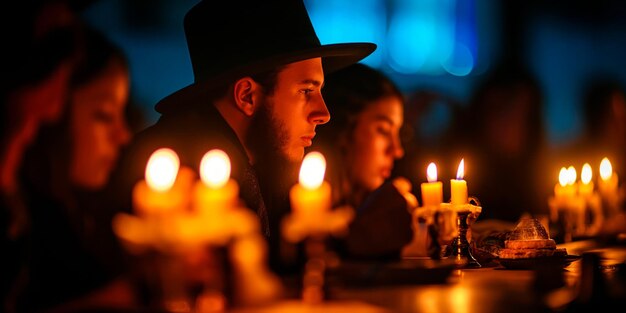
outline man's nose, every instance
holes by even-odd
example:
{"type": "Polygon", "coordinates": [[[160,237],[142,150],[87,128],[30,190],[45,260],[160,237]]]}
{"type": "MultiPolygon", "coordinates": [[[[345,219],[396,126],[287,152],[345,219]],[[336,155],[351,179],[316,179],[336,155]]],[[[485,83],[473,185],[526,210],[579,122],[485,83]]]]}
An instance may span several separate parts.
{"type": "Polygon", "coordinates": [[[309,115],[309,121],[314,124],[318,125],[327,123],[330,119],[330,113],[321,94],[320,94],[312,109],[311,113],[309,115]]]}

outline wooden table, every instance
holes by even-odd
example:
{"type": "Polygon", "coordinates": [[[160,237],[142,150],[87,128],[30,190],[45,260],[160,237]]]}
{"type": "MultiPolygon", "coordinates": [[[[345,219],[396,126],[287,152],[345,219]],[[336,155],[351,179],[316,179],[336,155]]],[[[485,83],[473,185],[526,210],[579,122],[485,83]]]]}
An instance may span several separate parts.
{"type": "MultiPolygon", "coordinates": [[[[393,312],[556,312],[570,306],[578,295],[582,261],[578,260],[573,262],[563,270],[548,268],[540,268],[533,270],[509,270],[499,267],[454,270],[445,284],[423,285],[406,285],[391,287],[377,287],[358,289],[336,289],[331,292],[332,300],[356,300],[375,305],[393,312]]],[[[626,263],[626,246],[603,246],[593,241],[582,241],[558,245],[558,247],[567,248],[569,254],[580,254],[588,252],[595,252],[602,255],[602,264],[609,278],[616,266],[626,263]]],[[[626,282],[620,281],[623,287],[626,282]]]]}
{"type": "MultiPolygon", "coordinates": [[[[363,287],[339,285],[329,286],[327,300],[318,304],[305,304],[296,297],[290,297],[261,307],[245,308],[230,308],[228,312],[240,313],[273,312],[341,312],[354,313],[425,312],[562,312],[567,308],[571,308],[578,295],[582,270],[582,260],[578,260],[563,269],[545,268],[541,267],[533,270],[510,270],[499,267],[486,267],[475,269],[453,269],[441,283],[422,282],[417,275],[414,283],[403,279],[401,284],[386,283],[378,285],[372,284],[363,287]]],[[[620,298],[617,303],[622,309],[626,304],[626,278],[624,266],[626,261],[626,245],[603,245],[593,241],[579,241],[557,246],[566,248],[570,254],[580,254],[594,252],[602,255],[602,267],[607,278],[611,279],[620,298]]],[[[152,311],[110,311],[117,313],[125,312],[140,313],[152,311]]],[[[593,311],[612,312],[604,307],[593,311]]],[[[417,273],[427,273],[420,268],[417,273]]]]}
{"type": "MultiPolygon", "coordinates": [[[[578,295],[582,261],[578,259],[563,269],[541,268],[530,270],[509,270],[502,267],[493,267],[474,269],[454,269],[444,283],[420,283],[412,284],[404,282],[400,285],[367,286],[362,288],[341,286],[329,288],[329,298],[321,305],[307,305],[297,300],[288,300],[279,302],[266,307],[247,310],[233,310],[233,312],[386,312],[559,312],[572,306],[578,295]]],[[[593,241],[580,241],[557,246],[568,249],[569,254],[581,254],[587,252],[596,252],[603,255],[603,266],[610,271],[610,267],[626,263],[626,245],[603,246],[593,241]]]]}

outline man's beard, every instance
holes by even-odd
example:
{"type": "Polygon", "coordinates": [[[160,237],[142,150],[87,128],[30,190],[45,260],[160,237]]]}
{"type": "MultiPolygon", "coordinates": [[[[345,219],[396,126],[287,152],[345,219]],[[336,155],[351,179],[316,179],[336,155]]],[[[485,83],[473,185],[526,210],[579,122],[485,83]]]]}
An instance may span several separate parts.
{"type": "Polygon", "coordinates": [[[245,138],[245,143],[254,158],[254,167],[259,175],[259,179],[261,183],[261,188],[264,194],[264,198],[271,197],[283,198],[288,197],[288,193],[291,186],[297,182],[297,177],[301,162],[295,162],[290,160],[286,154],[285,148],[288,146],[289,135],[284,124],[273,117],[273,103],[265,98],[252,118],[250,126],[245,138]]]}

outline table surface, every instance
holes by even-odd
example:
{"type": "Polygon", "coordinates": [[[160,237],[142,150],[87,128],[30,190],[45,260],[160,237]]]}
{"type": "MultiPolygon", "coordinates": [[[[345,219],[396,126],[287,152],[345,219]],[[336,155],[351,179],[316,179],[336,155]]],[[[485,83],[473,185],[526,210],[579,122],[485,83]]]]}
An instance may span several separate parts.
{"type": "MultiPolygon", "coordinates": [[[[451,269],[441,282],[432,282],[432,277],[425,280],[420,279],[419,275],[429,275],[429,269],[416,268],[418,275],[409,276],[410,279],[401,279],[401,284],[394,284],[386,281],[382,284],[372,283],[364,286],[328,284],[327,299],[317,304],[307,304],[296,297],[288,297],[267,305],[248,308],[231,308],[226,311],[235,313],[276,312],[346,312],[350,313],[427,312],[562,312],[573,304],[577,297],[582,273],[582,260],[577,260],[565,267],[561,266],[557,269],[548,267],[529,270],[511,270],[498,266],[485,267],[476,269],[451,269]]],[[[569,254],[578,255],[589,252],[598,252],[601,256],[601,268],[608,283],[617,281],[617,285],[610,284],[618,293],[619,300],[617,304],[623,308],[626,303],[626,275],[624,266],[626,262],[626,245],[624,241],[608,245],[589,240],[557,245],[561,248],[566,248],[569,254]]],[[[141,309],[131,310],[95,310],[99,312],[116,313],[153,313],[158,311],[141,309]]],[[[602,312],[612,312],[603,308],[602,312]]],[[[95,312],[91,310],[78,312],[95,312]]]]}
{"type": "MultiPolygon", "coordinates": [[[[474,269],[454,269],[443,283],[425,283],[392,285],[357,287],[329,287],[328,297],[322,304],[308,305],[296,300],[284,300],[262,308],[231,310],[235,312],[452,312],[558,312],[571,305],[577,296],[581,274],[581,260],[576,260],[563,269],[550,268],[529,270],[510,270],[499,266],[474,269]],[[556,281],[556,285],[550,286],[556,281]]],[[[578,255],[587,252],[599,252],[602,256],[602,265],[610,275],[611,269],[626,262],[626,245],[603,246],[592,240],[561,244],[557,247],[567,248],[569,254],[578,255]]]]}

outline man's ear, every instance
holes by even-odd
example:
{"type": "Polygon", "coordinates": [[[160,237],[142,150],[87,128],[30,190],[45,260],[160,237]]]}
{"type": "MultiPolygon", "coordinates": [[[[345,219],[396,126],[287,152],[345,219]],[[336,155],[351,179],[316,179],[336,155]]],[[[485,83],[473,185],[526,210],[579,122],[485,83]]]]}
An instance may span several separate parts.
{"type": "Polygon", "coordinates": [[[260,89],[260,85],[253,80],[252,78],[248,77],[244,77],[235,82],[233,91],[236,105],[239,110],[243,112],[247,116],[252,116],[258,106],[257,95],[260,89]]]}

